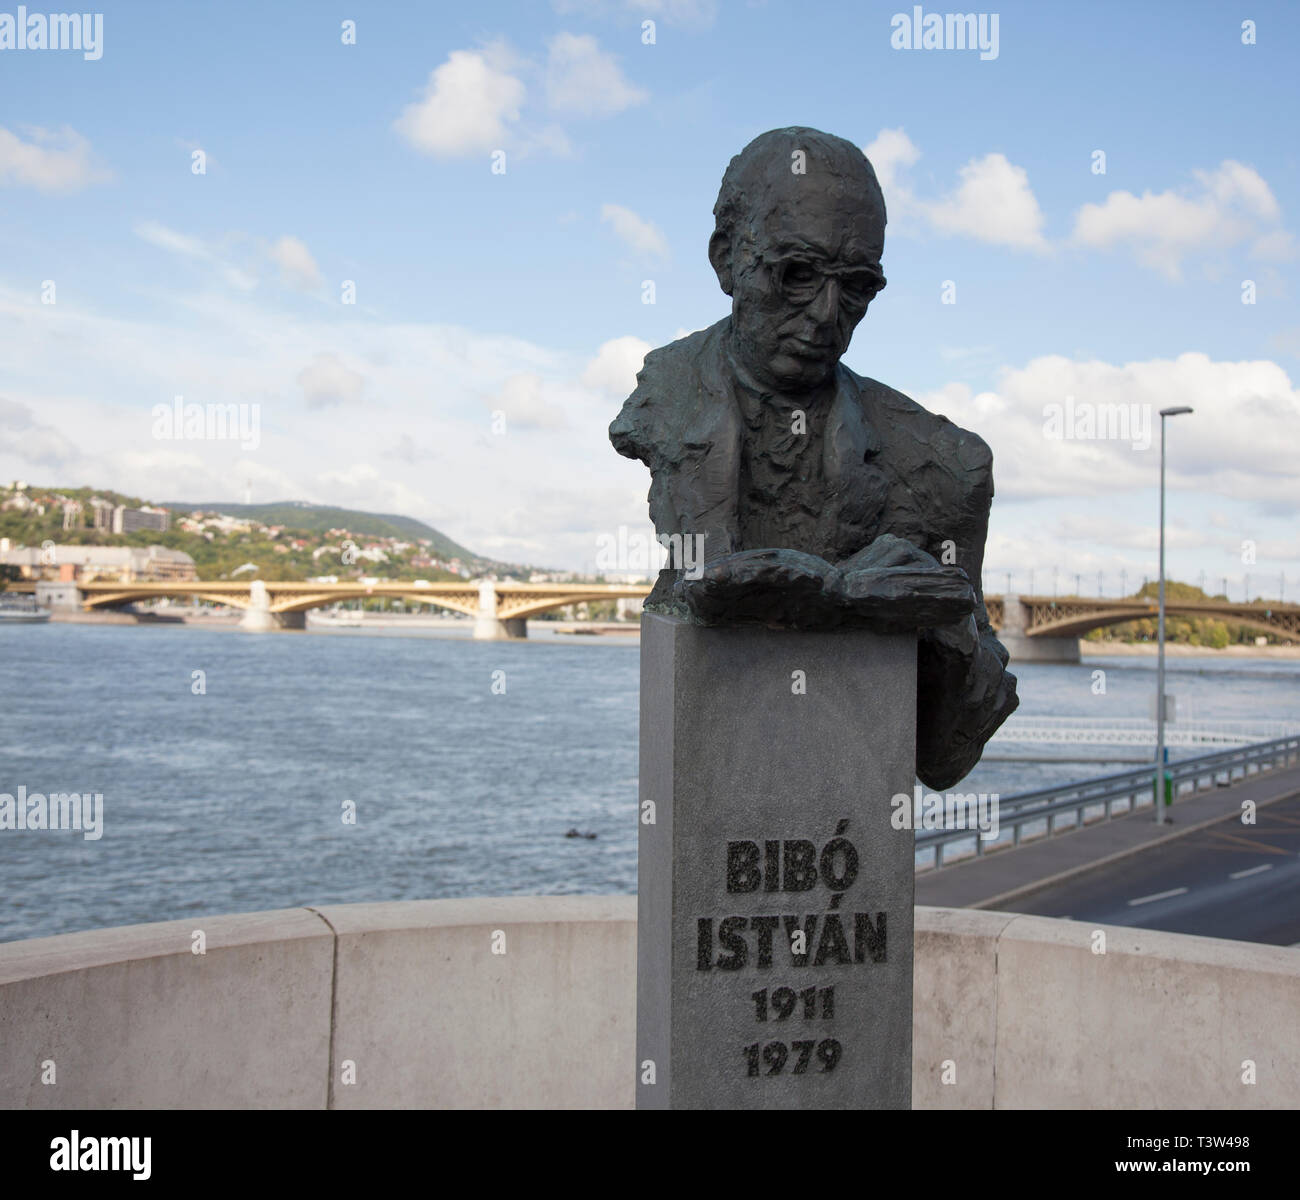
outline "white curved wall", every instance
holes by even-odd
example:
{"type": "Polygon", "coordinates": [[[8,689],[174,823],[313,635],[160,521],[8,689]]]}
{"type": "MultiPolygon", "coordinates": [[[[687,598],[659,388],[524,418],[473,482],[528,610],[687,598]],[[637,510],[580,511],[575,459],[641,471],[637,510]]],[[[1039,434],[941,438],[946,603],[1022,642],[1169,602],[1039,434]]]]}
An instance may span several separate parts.
{"type": "MultiPolygon", "coordinates": [[[[630,1107],[633,1101],[636,899],[629,897],[532,897],[331,906],[122,928],[0,945],[0,1107],[630,1107]],[[192,954],[194,930],[205,933],[207,954],[192,954]]],[[[1081,923],[976,911],[917,908],[913,1100],[916,1107],[1297,1107],[1300,1101],[1300,954],[1294,950],[1109,927],[1105,954],[1094,953],[1094,927],[1081,923]],[[1245,1061],[1254,1062],[1255,1084],[1242,1083],[1245,1061]]]]}

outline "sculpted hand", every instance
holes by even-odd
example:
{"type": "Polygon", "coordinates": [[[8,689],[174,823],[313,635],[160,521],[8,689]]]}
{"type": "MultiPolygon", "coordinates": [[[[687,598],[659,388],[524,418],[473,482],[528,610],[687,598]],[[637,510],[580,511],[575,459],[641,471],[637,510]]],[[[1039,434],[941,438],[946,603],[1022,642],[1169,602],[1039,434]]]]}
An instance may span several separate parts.
{"type": "MultiPolygon", "coordinates": [[[[906,540],[886,533],[851,558],[839,564],[840,591],[845,607],[863,622],[883,632],[907,632],[957,624],[964,630],[975,607],[975,592],[964,569],[944,565],[906,540]]],[[[963,641],[960,632],[954,629],[953,636],[963,641]]]]}
{"type": "Polygon", "coordinates": [[[838,571],[820,557],[788,549],[764,549],[737,552],[719,559],[704,568],[700,579],[683,578],[680,585],[685,602],[697,620],[705,624],[759,623],[790,628],[829,628],[841,623],[833,585],[838,582],[838,571]]]}

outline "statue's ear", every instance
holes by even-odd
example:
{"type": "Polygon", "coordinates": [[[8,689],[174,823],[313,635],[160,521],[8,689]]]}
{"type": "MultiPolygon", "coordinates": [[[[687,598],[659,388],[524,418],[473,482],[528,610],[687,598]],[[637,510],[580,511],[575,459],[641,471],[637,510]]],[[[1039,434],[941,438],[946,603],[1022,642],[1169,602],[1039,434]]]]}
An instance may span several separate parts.
{"type": "Polygon", "coordinates": [[[733,294],[733,279],[731,261],[731,239],[722,231],[715,231],[709,241],[709,258],[718,279],[722,291],[729,296],[733,294]]]}

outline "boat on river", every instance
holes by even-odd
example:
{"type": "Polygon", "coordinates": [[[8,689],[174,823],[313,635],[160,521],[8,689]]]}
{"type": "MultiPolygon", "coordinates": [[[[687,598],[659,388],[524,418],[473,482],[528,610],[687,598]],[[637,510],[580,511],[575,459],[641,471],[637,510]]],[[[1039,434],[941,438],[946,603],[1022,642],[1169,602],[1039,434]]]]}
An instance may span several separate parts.
{"type": "Polygon", "coordinates": [[[12,595],[0,594],[0,625],[23,624],[42,624],[50,621],[50,611],[37,606],[34,597],[23,595],[12,595]]]}

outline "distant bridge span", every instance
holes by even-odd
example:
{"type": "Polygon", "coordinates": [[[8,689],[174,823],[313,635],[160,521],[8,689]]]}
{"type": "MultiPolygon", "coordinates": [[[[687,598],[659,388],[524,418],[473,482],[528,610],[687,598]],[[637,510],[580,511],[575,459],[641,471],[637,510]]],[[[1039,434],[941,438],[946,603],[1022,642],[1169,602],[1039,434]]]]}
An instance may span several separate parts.
{"type": "MultiPolygon", "coordinates": [[[[1077,639],[1092,630],[1136,620],[1158,618],[1158,604],[1156,600],[1033,596],[986,596],[989,619],[1014,659],[1025,661],[1079,661],[1077,639]]],[[[1300,641],[1300,605],[1263,603],[1241,604],[1212,600],[1184,601],[1166,599],[1166,616],[1211,617],[1244,625],[1262,633],[1300,641]]]]}
{"type": "MultiPolygon", "coordinates": [[[[432,582],[420,587],[411,581],[326,583],[251,580],[245,581],[82,582],[60,585],[65,591],[76,588],[73,603],[88,610],[165,597],[190,598],[245,609],[245,629],[303,628],[306,611],[352,599],[387,598],[432,605],[474,617],[476,638],[525,637],[527,617],[578,603],[647,597],[649,584],[522,583],[510,581],[432,582]]],[[[1155,600],[1001,595],[985,596],[990,621],[1014,659],[1021,661],[1079,661],[1077,639],[1094,629],[1158,616],[1155,600]]],[[[1300,605],[1166,600],[1168,616],[1211,617],[1242,624],[1266,634],[1300,641],[1300,605]]],[[[34,591],[33,583],[10,584],[13,590],[34,591]]]]}
{"type": "Polygon", "coordinates": [[[284,628],[304,628],[306,611],[354,599],[385,598],[436,606],[475,617],[475,638],[516,638],[526,636],[526,619],[546,611],[579,603],[634,597],[643,599],[651,590],[649,585],[617,585],[574,583],[519,583],[508,581],[432,582],[420,587],[411,581],[327,583],[253,580],[247,581],[161,581],[130,583],[100,581],[75,583],[79,605],[87,610],[122,606],[137,601],[161,598],[188,598],[244,609],[243,628],[257,631],[284,628]]]}

